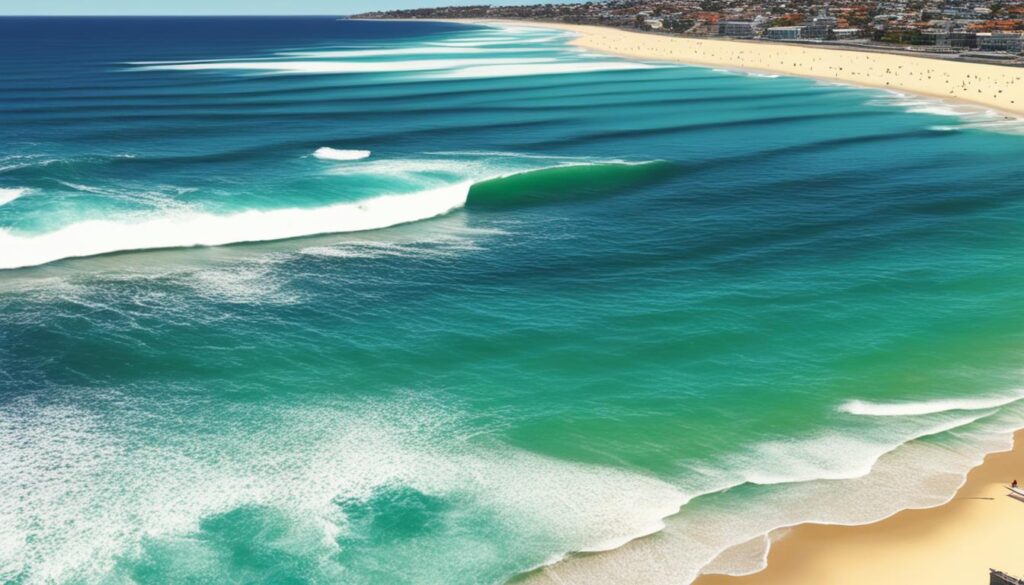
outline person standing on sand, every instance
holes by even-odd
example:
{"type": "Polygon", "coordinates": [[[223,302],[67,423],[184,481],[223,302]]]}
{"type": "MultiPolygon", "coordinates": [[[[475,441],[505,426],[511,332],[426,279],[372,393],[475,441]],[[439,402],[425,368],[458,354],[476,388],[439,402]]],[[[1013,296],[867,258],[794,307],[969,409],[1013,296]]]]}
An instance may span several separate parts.
{"type": "Polygon", "coordinates": [[[1018,483],[1016,479],[1014,479],[1011,484],[1012,489],[1013,488],[1017,488],[1018,487],[1018,483]]]}

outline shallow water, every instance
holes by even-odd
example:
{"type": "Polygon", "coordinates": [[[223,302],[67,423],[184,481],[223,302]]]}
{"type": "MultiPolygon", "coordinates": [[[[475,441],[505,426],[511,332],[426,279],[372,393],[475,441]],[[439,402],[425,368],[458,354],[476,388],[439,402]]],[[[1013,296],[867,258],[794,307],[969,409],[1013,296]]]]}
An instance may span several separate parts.
{"type": "Polygon", "coordinates": [[[726,548],[749,543],[714,562],[714,570],[740,573],[758,566],[769,530],[802,521],[864,522],[906,506],[936,504],[948,496],[983,451],[1002,447],[1019,422],[1024,270],[1019,134],[988,131],[978,115],[879,91],[654,63],[639,63],[579,52],[551,30],[329,19],[0,19],[0,268],[0,344],[0,564],[0,581],[22,582],[500,583],[549,562],[567,582],[687,582],[726,548]]]}

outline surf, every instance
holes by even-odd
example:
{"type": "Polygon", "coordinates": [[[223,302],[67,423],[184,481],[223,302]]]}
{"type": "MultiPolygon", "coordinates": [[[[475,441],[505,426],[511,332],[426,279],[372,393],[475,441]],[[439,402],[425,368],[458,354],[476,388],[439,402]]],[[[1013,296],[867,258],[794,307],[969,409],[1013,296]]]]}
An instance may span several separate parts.
{"type": "Polygon", "coordinates": [[[615,161],[602,163],[576,162],[526,172],[512,173],[475,183],[470,189],[467,200],[467,207],[471,209],[495,209],[518,206],[561,203],[606,196],[620,193],[629,188],[663,181],[673,176],[678,169],[675,165],[665,161],[650,161],[638,162],[615,161]]]}
{"type": "Polygon", "coordinates": [[[26,188],[0,188],[0,206],[5,205],[27,194],[30,190],[26,188]]]}
{"type": "MultiPolygon", "coordinates": [[[[34,234],[0,228],[0,269],[25,268],[65,259],[123,252],[171,248],[207,247],[296,238],[326,234],[376,230],[437,217],[464,207],[471,209],[499,209],[504,207],[561,203],[625,192],[630,187],[666,179],[675,167],[663,161],[633,163],[622,161],[603,162],[575,161],[529,169],[488,175],[482,180],[465,179],[453,181],[443,186],[408,193],[382,194],[354,201],[306,208],[250,209],[228,214],[176,210],[158,211],[135,218],[78,221],[49,232],[34,234]]],[[[319,159],[353,161],[368,157],[370,151],[346,151],[323,146],[313,154],[319,159]]],[[[453,169],[455,163],[442,161],[439,166],[422,168],[414,162],[407,172],[413,176],[418,169],[428,172],[453,169]]],[[[394,175],[393,164],[385,161],[382,168],[394,175]]]]}
{"type": "Polygon", "coordinates": [[[253,209],[233,214],[179,213],[136,221],[92,220],[75,223],[52,232],[36,235],[18,235],[8,230],[0,230],[0,269],[18,268],[48,263],[65,258],[91,256],[124,251],[223,245],[250,242],[287,239],[318,234],[374,230],[442,215],[464,205],[470,184],[466,182],[406,195],[384,195],[360,201],[313,208],[295,208],[272,210],[253,209]]]}
{"type": "Polygon", "coordinates": [[[360,160],[367,158],[371,155],[371,151],[367,150],[350,150],[336,149],[329,147],[322,147],[313,152],[313,156],[317,158],[325,160],[344,161],[360,160]]]}
{"type": "Polygon", "coordinates": [[[1012,394],[1003,396],[993,396],[973,398],[958,398],[921,401],[891,402],[874,402],[858,400],[853,400],[845,402],[838,407],[839,412],[862,416],[885,417],[918,416],[961,410],[969,411],[990,409],[1008,405],[1024,399],[1024,390],[1019,390],[1012,394]]]}

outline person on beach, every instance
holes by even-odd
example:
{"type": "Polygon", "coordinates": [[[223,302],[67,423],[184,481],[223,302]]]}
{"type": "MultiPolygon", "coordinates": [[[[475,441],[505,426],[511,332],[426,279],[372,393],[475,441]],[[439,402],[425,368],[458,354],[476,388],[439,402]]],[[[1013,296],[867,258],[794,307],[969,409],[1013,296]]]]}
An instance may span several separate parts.
{"type": "Polygon", "coordinates": [[[1011,484],[1012,489],[1013,488],[1017,488],[1018,487],[1018,483],[1016,479],[1014,479],[1011,484]]]}

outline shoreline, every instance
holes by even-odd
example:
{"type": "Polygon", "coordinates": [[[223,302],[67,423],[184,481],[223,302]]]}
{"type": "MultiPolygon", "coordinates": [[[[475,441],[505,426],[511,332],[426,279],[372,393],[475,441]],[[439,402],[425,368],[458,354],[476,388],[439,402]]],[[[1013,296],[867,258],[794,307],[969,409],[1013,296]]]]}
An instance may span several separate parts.
{"type": "MultiPolygon", "coordinates": [[[[1005,486],[1013,479],[1024,482],[1024,430],[1015,431],[1011,450],[990,452],[964,475],[962,483],[944,503],[922,508],[906,508],[877,521],[861,524],[821,524],[808,522],[774,530],[768,537],[762,569],[742,576],[704,574],[693,580],[694,585],[819,585],[824,580],[833,585],[862,585],[866,583],[924,582],[940,585],[986,582],[989,568],[1024,578],[1024,556],[1020,552],[1016,527],[1024,524],[1024,502],[1010,498],[1005,486]]],[[[515,20],[469,19],[456,22],[558,29],[579,35],[569,43],[582,49],[628,58],[794,76],[919,96],[947,103],[982,108],[1006,117],[1024,118],[1024,69],[884,52],[736,40],[694,39],[592,26],[515,20]]],[[[557,582],[550,575],[535,574],[513,582],[557,582]]]]}
{"type": "MultiPolygon", "coordinates": [[[[1017,528],[1024,520],[1024,498],[1012,499],[1006,486],[1014,479],[1024,482],[1024,429],[991,433],[977,449],[935,445],[910,453],[897,449],[882,455],[867,476],[841,480],[849,483],[844,487],[802,490],[808,509],[818,510],[784,522],[774,511],[741,506],[725,514],[696,512],[681,524],[666,516],[662,530],[649,535],[638,535],[619,548],[603,551],[568,552],[509,581],[510,585],[533,585],[609,583],[689,583],[693,585],[862,585],[869,583],[925,582],[936,585],[982,583],[989,568],[1024,578],[1024,555],[1020,555],[1017,528]],[[878,506],[877,493],[925,493],[923,498],[878,506]],[[722,535],[733,535],[726,546],[715,545],[708,557],[705,544],[722,535]],[[773,523],[756,532],[749,530],[761,524],[762,511],[773,523]],[[677,556],[701,561],[696,566],[674,561],[677,556]],[[704,521],[719,526],[707,532],[704,521]]],[[[784,498],[775,502],[785,508],[800,506],[800,499],[784,498]]]]}
{"type": "Polygon", "coordinates": [[[835,83],[914,94],[932,99],[984,108],[1009,118],[1024,119],[1024,68],[977,63],[959,62],[931,57],[874,51],[864,51],[848,47],[825,48],[808,45],[711,38],[693,38],[624,30],[608,27],[520,20],[480,19],[436,19],[443,22],[524,26],[562,30],[579,35],[569,44],[580,48],[626,58],[724,68],[762,73],[788,75],[835,83]]]}
{"type": "Polygon", "coordinates": [[[859,525],[802,524],[782,530],[782,535],[774,538],[767,556],[767,566],[761,571],[745,576],[703,575],[693,585],[819,585],[826,574],[829,585],[862,585],[866,583],[922,582],[937,585],[956,585],[986,582],[988,568],[996,569],[1017,577],[1024,576],[1024,556],[1018,526],[1024,526],[1024,501],[1010,497],[1005,486],[1013,479],[1024,482],[1024,430],[1015,432],[1012,450],[988,453],[982,463],[969,471],[964,483],[947,503],[928,508],[907,509],[874,523],[859,525]]]}

